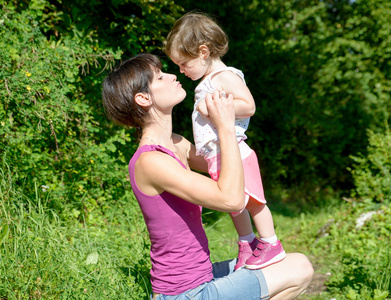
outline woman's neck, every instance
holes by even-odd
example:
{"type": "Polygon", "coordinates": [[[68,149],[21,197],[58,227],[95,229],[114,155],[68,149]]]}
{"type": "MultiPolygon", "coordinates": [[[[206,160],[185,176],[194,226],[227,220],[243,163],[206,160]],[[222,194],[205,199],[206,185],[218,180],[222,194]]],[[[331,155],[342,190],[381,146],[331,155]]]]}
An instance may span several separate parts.
{"type": "Polygon", "coordinates": [[[159,145],[164,147],[170,150],[175,153],[176,149],[174,144],[172,140],[172,124],[170,123],[165,125],[160,123],[158,124],[155,123],[150,125],[143,129],[142,134],[140,141],[140,146],[147,144],[159,145]]]}

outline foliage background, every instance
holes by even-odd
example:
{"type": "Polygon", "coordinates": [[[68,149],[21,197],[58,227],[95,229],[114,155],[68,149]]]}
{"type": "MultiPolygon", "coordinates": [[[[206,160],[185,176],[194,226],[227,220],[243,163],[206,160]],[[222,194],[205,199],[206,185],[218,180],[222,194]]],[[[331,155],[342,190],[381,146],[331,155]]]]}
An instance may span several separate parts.
{"type": "Polygon", "coordinates": [[[276,1],[229,1],[219,5],[188,1],[181,3],[187,10],[196,8],[213,14],[226,31],[230,39],[230,49],[224,61],[243,70],[249,87],[256,99],[257,111],[251,122],[248,142],[257,152],[261,162],[263,177],[269,190],[288,189],[291,198],[306,198],[307,203],[319,191],[327,188],[347,190],[352,187],[352,177],[346,169],[352,162],[349,157],[365,150],[367,144],[366,129],[383,132],[390,119],[390,42],[390,25],[385,20],[389,19],[391,14],[389,1],[302,1],[276,1]]]}
{"type": "MultiPolygon", "coordinates": [[[[48,224],[64,234],[57,247],[70,246],[81,228],[92,228],[92,233],[99,237],[95,242],[102,249],[112,249],[110,242],[102,243],[102,238],[116,237],[119,249],[130,237],[133,242],[128,251],[120,252],[121,259],[106,260],[107,269],[119,265],[130,270],[140,269],[141,274],[147,276],[149,264],[147,257],[148,241],[141,214],[131,192],[126,166],[137,145],[137,135],[132,129],[116,127],[106,120],[101,103],[101,82],[109,70],[120,61],[140,52],[151,52],[161,57],[166,70],[177,74],[188,93],[186,102],[175,109],[175,130],[192,140],[190,114],[195,83],[183,77],[161,51],[162,43],[174,21],[186,11],[199,9],[215,17],[230,37],[230,49],[223,61],[243,70],[249,87],[256,99],[257,111],[250,124],[248,143],[258,152],[267,198],[278,205],[296,204],[300,209],[320,206],[325,197],[344,198],[369,209],[377,203],[389,204],[391,197],[391,169],[389,124],[391,108],[390,94],[391,86],[391,2],[386,0],[352,1],[345,0],[305,1],[210,1],[132,0],[93,1],[56,0],[8,1],[0,0],[0,100],[0,147],[2,188],[1,239],[1,259],[23,260],[31,262],[30,271],[40,265],[28,260],[30,251],[19,246],[32,243],[37,247],[35,253],[43,251],[47,245],[34,242],[29,234],[20,233],[35,227],[25,221],[33,219],[42,226],[48,224]],[[17,253],[5,249],[20,249],[17,253]],[[38,203],[44,203],[44,211],[38,203]]],[[[0,296],[34,297],[36,291],[28,284],[35,273],[29,273],[19,286],[15,286],[21,273],[2,275],[10,285],[3,285],[0,296]]],[[[128,273],[123,286],[134,287],[134,295],[147,293],[148,286],[133,282],[145,277],[128,273]]],[[[86,238],[79,263],[85,262],[85,257],[97,250],[86,238]]],[[[54,298],[66,291],[83,294],[84,289],[69,285],[58,289],[54,298]]],[[[40,290],[50,296],[52,286],[40,290]]],[[[42,258],[48,267],[57,263],[42,258]]],[[[90,273],[83,265],[82,271],[71,274],[90,273]]],[[[70,257],[71,265],[77,264],[76,259],[70,257]]],[[[125,295],[129,290],[116,287],[125,295]]],[[[104,278],[114,275],[102,271],[104,278]]],[[[212,214],[211,221],[216,221],[217,216],[212,214]]],[[[54,274],[47,270],[47,278],[54,274]]]]}

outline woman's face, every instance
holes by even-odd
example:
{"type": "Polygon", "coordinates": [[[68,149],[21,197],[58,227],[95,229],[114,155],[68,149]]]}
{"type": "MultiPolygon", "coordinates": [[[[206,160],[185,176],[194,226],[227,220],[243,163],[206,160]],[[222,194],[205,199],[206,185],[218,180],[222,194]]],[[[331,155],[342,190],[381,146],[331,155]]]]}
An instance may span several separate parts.
{"type": "Polygon", "coordinates": [[[186,96],[186,91],[182,87],[176,76],[172,74],[164,73],[160,70],[157,70],[151,85],[150,86],[151,93],[153,94],[154,106],[162,111],[169,109],[170,110],[177,104],[183,101],[186,96]]]}

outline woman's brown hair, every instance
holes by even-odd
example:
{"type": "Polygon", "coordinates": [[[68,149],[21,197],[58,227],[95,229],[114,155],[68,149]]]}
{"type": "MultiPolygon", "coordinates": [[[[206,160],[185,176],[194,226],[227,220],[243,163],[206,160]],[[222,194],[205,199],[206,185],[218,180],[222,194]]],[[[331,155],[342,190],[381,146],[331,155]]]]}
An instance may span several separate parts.
{"type": "Polygon", "coordinates": [[[134,127],[142,129],[148,120],[148,112],[137,104],[134,98],[137,93],[144,93],[151,94],[150,87],[156,72],[161,69],[162,65],[160,61],[156,56],[149,54],[140,54],[123,62],[110,73],[105,78],[102,85],[102,92],[103,104],[107,117],[117,124],[134,127]]]}

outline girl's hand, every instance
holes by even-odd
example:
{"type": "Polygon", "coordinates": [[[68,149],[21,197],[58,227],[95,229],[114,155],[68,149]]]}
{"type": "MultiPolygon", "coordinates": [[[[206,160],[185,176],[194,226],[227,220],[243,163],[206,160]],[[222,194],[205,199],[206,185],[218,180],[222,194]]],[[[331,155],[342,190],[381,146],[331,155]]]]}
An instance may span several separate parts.
{"type": "Polygon", "coordinates": [[[201,100],[197,106],[196,109],[202,116],[207,117],[209,116],[208,111],[206,105],[205,99],[203,100],[201,100]]]}

